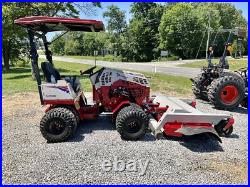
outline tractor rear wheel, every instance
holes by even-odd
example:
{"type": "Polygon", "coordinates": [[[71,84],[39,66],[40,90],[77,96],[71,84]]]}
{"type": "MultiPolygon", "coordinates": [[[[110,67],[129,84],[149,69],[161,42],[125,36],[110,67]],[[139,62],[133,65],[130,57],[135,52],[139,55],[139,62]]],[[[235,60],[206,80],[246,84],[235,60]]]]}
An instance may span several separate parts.
{"type": "Polygon", "coordinates": [[[137,140],[144,136],[147,131],[148,127],[149,120],[146,113],[139,107],[135,106],[137,105],[133,105],[131,106],[127,106],[120,110],[116,118],[116,128],[122,139],[129,140],[137,140]]]}
{"type": "Polygon", "coordinates": [[[208,97],[210,101],[216,108],[229,110],[234,108],[238,106],[242,101],[244,97],[244,93],[245,87],[241,80],[236,76],[225,76],[214,80],[212,82],[208,89],[208,97]]]}
{"type": "Polygon", "coordinates": [[[204,100],[208,100],[207,93],[205,86],[203,84],[206,78],[205,79],[204,75],[200,74],[198,75],[197,76],[193,78],[192,89],[193,92],[196,97],[196,98],[204,100]]]}
{"type": "Polygon", "coordinates": [[[241,105],[243,107],[248,108],[248,96],[246,97],[242,100],[241,105]]]}
{"type": "Polygon", "coordinates": [[[47,141],[52,143],[61,142],[68,140],[70,137],[74,135],[77,124],[77,122],[75,116],[71,110],[64,108],[54,108],[50,110],[43,116],[43,117],[40,123],[40,130],[43,136],[47,141]]]}

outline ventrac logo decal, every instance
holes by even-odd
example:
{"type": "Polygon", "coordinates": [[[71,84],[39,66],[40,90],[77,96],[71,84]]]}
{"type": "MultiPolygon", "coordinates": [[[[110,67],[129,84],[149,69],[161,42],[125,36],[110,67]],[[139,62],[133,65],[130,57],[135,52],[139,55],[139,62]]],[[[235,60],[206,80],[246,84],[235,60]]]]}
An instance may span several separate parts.
{"type": "Polygon", "coordinates": [[[67,87],[63,86],[49,86],[49,88],[56,88],[64,92],[69,93],[69,91],[67,87]]]}

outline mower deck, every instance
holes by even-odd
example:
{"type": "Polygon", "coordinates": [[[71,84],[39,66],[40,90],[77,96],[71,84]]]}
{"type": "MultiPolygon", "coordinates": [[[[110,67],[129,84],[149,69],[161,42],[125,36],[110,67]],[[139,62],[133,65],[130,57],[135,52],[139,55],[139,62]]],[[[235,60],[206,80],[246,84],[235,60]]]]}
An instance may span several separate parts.
{"type": "Polygon", "coordinates": [[[215,135],[220,140],[219,136],[214,127],[220,123],[222,119],[227,120],[231,118],[231,116],[223,114],[204,113],[193,107],[189,104],[182,100],[174,97],[170,97],[159,95],[154,98],[153,103],[160,103],[160,107],[168,107],[168,109],[162,116],[158,122],[151,116],[149,126],[153,133],[157,137],[164,132],[167,135],[174,135],[178,136],[187,135],[191,135],[205,133],[211,133],[215,135]]]}

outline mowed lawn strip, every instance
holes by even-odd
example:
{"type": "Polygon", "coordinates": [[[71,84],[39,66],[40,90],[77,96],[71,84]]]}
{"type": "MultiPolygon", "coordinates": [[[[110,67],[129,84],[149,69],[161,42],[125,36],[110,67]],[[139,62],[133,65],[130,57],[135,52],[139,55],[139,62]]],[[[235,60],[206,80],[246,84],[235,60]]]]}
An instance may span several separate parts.
{"type": "Polygon", "coordinates": [[[106,55],[104,56],[95,56],[97,57],[91,56],[65,56],[65,57],[77,59],[88,60],[93,60],[95,59],[101,61],[116,62],[121,62],[121,58],[120,57],[116,57],[112,55],[106,55]]]}
{"type": "MultiPolygon", "coordinates": [[[[145,76],[150,77],[149,80],[151,88],[151,92],[155,92],[162,93],[169,95],[177,96],[186,95],[191,95],[192,91],[191,90],[191,81],[186,77],[166,75],[158,73],[154,74],[155,73],[143,73],[145,76]]],[[[37,91],[36,81],[33,80],[31,76],[31,67],[13,67],[8,71],[2,71],[2,87],[3,95],[33,91],[37,91]]],[[[79,75],[81,70],[85,70],[91,67],[90,65],[87,65],[75,63],[71,63],[55,61],[54,63],[56,68],[58,69],[61,75],[79,75]]],[[[82,77],[80,80],[82,87],[85,92],[92,92],[92,87],[90,81],[88,77],[82,77]]],[[[42,72],[41,77],[43,81],[42,72]]]]}
{"type": "MultiPolygon", "coordinates": [[[[234,70],[232,71],[239,70],[241,68],[249,67],[248,66],[248,59],[228,59],[230,70],[234,70]]],[[[183,67],[198,68],[206,67],[208,66],[208,62],[205,60],[201,61],[196,61],[191,63],[181,64],[177,66],[183,67]]],[[[219,59],[216,59],[212,60],[213,65],[214,64],[218,64],[219,63],[219,59]]]]}

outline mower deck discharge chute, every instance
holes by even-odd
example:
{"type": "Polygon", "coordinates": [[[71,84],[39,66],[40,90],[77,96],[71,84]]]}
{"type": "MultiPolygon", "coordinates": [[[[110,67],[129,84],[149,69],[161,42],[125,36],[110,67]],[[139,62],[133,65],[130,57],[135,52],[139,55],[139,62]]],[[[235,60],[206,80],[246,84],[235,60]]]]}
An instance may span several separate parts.
{"type": "Polygon", "coordinates": [[[63,18],[37,17],[29,17],[16,20],[16,23],[27,28],[29,36],[31,49],[32,68],[36,75],[41,104],[48,105],[46,112],[40,123],[40,129],[43,136],[49,142],[60,142],[65,141],[74,135],[80,120],[97,118],[101,113],[106,112],[112,113],[112,118],[121,137],[126,140],[136,140],[142,137],[150,130],[157,138],[162,134],[180,137],[184,135],[191,135],[203,133],[209,133],[214,135],[221,141],[219,137],[222,135],[229,136],[232,132],[234,120],[231,116],[220,114],[211,114],[203,113],[195,108],[195,102],[184,101],[173,97],[159,96],[150,96],[150,88],[148,80],[143,74],[107,68],[103,67],[99,69],[95,66],[85,71],[80,71],[80,76],[71,76],[62,76],[53,65],[52,58],[52,54],[49,50],[48,45],[50,44],[46,39],[46,33],[57,30],[75,31],[98,32],[104,30],[102,22],[93,20],[87,20],[63,18]],[[47,61],[40,64],[45,78],[45,83],[41,82],[38,64],[38,56],[34,39],[35,35],[43,40],[47,61]],[[93,104],[89,104],[81,88],[79,80],[81,76],[88,76],[91,82],[93,89],[93,104]]]}

